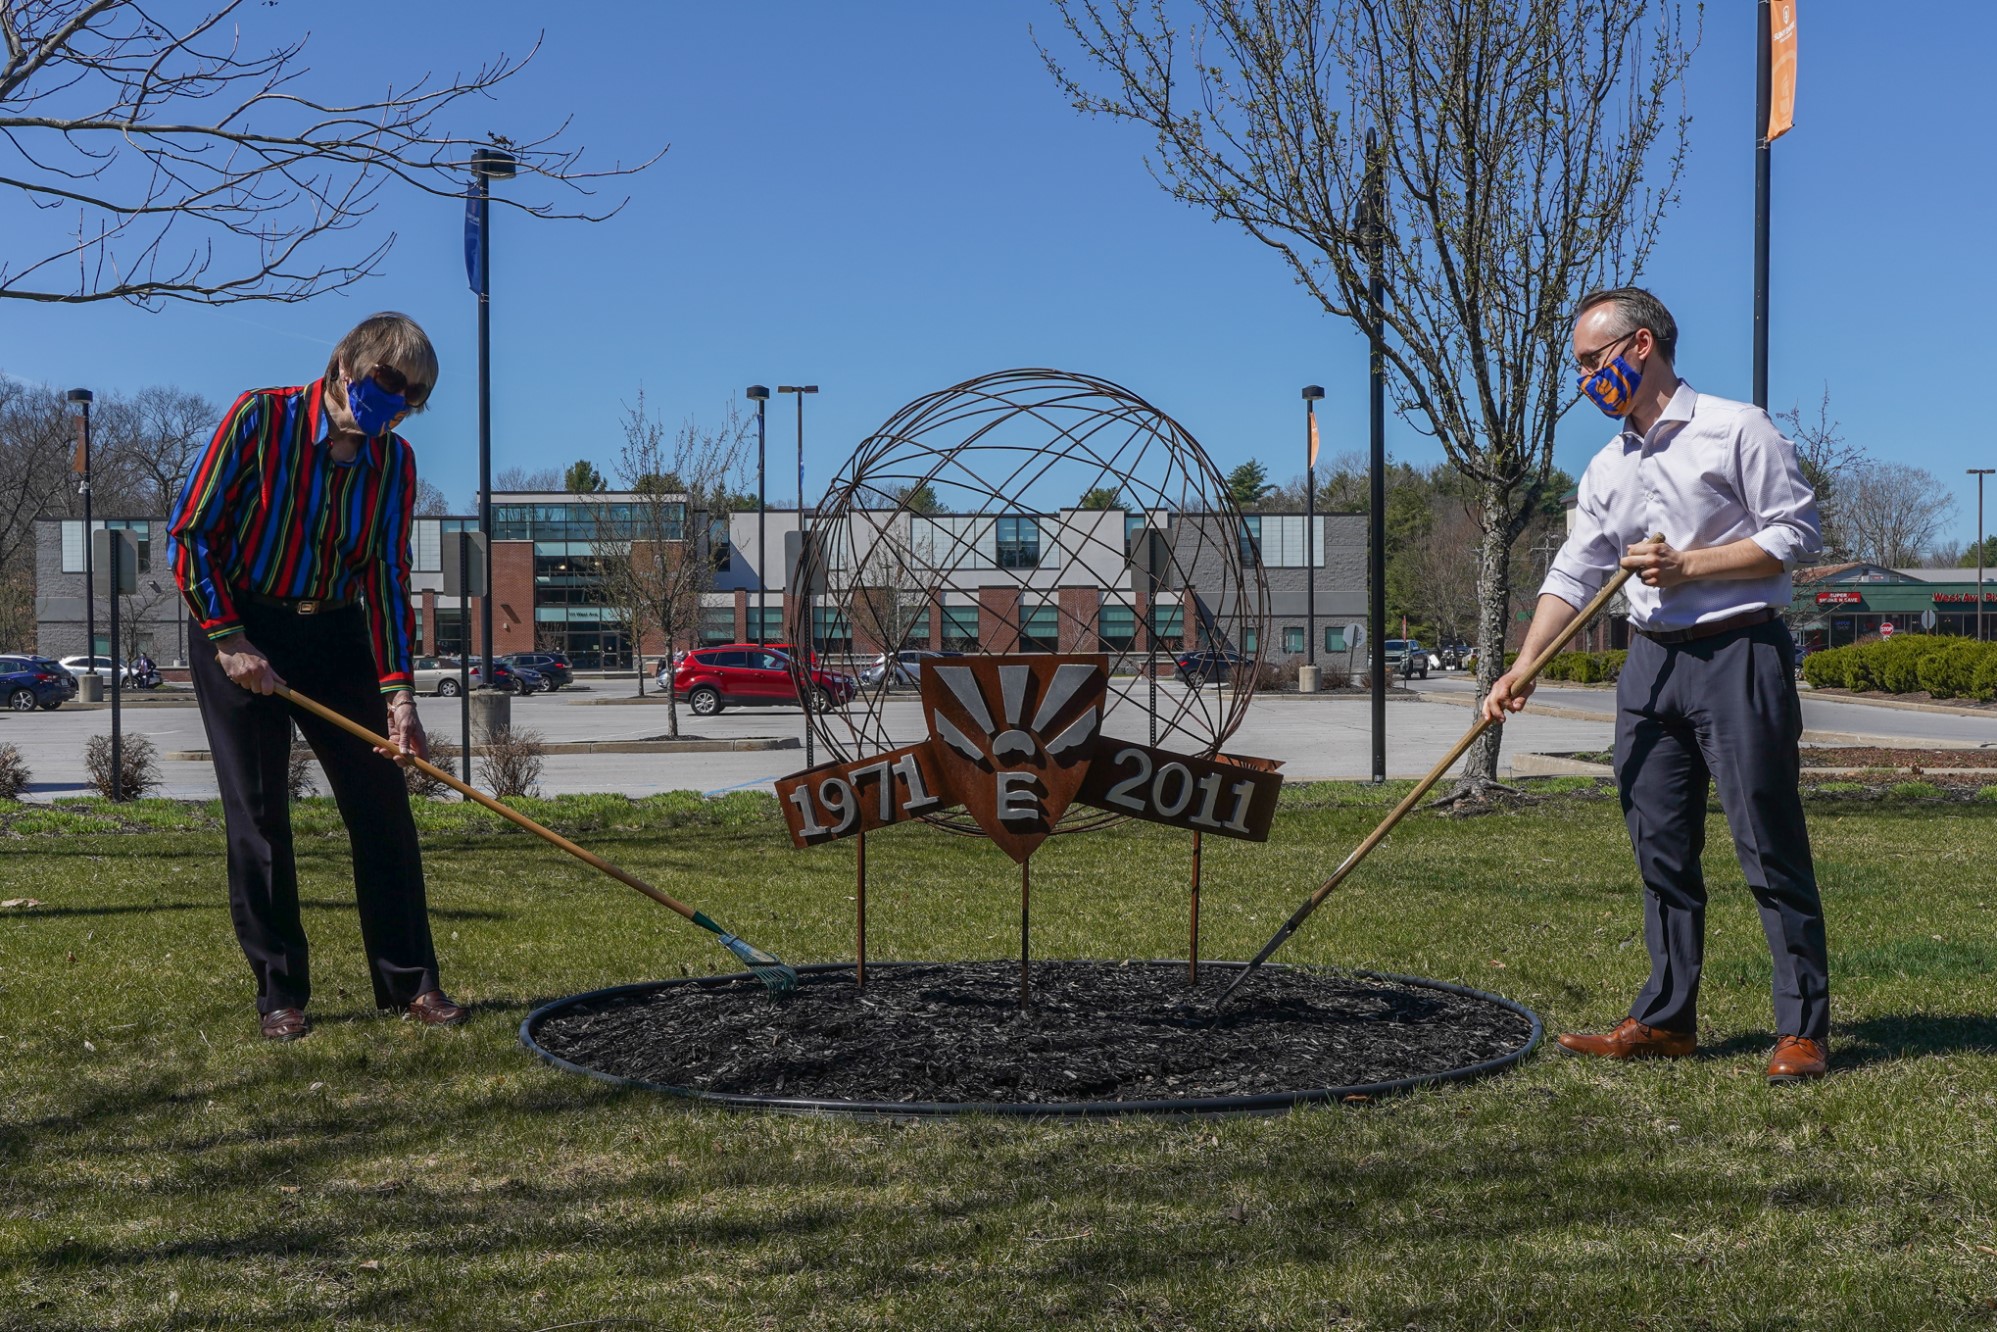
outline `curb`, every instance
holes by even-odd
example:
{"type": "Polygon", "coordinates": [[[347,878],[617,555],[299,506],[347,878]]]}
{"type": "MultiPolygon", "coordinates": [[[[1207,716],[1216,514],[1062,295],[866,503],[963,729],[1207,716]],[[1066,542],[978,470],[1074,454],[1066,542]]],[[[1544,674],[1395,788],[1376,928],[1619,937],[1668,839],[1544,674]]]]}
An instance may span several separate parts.
{"type": "MultiPolygon", "coordinates": [[[[801,741],[794,737],[771,738],[644,740],[577,742],[547,742],[540,747],[546,755],[580,754],[626,754],[732,752],[798,749],[802,747],[801,741]]],[[[173,761],[212,762],[212,752],[205,749],[168,751],[162,758],[173,761]]],[[[481,746],[474,746],[475,753],[486,752],[481,746]]]]}
{"type": "Polygon", "coordinates": [[[1897,699],[1889,696],[1875,697],[1869,694],[1830,694],[1814,688],[1798,690],[1801,695],[1812,700],[1963,717],[1976,717],[1997,719],[1997,709],[1971,704],[1958,705],[1897,699]]]}

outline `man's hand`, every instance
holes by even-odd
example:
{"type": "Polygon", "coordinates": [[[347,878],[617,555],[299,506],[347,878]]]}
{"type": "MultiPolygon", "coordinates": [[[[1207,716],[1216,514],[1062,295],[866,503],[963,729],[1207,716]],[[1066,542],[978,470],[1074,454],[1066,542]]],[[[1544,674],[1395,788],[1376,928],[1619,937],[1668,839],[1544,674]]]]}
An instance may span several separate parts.
{"type": "Polygon", "coordinates": [[[1687,565],[1688,553],[1675,550],[1662,539],[1642,541],[1628,546],[1626,555],[1620,562],[1620,567],[1633,572],[1644,585],[1659,588],[1668,588],[1687,582],[1698,576],[1687,565]]]}
{"type": "MultiPolygon", "coordinates": [[[[404,753],[396,759],[403,767],[411,766],[410,757],[428,759],[429,755],[427,736],[419,717],[413,696],[399,693],[391,698],[389,714],[389,738],[404,753]]],[[[389,750],[377,748],[376,752],[388,756],[393,756],[389,750]]]]}
{"type": "Polygon", "coordinates": [[[1499,677],[1482,703],[1481,710],[1484,717],[1492,722],[1503,723],[1508,713],[1515,713],[1523,709],[1535,688],[1535,681],[1520,678],[1516,669],[1499,677]]]}
{"type": "Polygon", "coordinates": [[[233,634],[221,640],[217,646],[218,660],[224,672],[233,683],[251,692],[262,695],[270,695],[284,682],[274,669],[266,656],[243,634],[233,634]]]}

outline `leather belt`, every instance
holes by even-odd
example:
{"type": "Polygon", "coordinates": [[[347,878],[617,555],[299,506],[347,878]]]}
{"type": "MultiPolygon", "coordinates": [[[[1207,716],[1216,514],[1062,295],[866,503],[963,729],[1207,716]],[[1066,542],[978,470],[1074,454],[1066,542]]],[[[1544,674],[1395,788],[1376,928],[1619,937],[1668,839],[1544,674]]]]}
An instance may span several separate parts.
{"type": "Polygon", "coordinates": [[[280,598],[249,590],[239,590],[238,596],[252,604],[286,611],[300,615],[312,615],[342,609],[356,604],[354,598],[280,598]]]}
{"type": "Polygon", "coordinates": [[[1758,626],[1776,619],[1779,613],[1774,608],[1765,607],[1758,610],[1748,611],[1719,620],[1698,624],[1686,629],[1665,631],[1652,631],[1631,626],[1632,631],[1656,643],[1667,646],[1705,639],[1736,630],[1758,626]]]}

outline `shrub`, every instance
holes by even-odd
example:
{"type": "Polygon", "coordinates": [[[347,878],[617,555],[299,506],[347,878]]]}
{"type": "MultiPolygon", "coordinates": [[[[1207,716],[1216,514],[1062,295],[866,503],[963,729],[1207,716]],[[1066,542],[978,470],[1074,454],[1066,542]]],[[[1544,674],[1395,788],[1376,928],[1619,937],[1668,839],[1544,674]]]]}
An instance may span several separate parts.
{"type": "Polygon", "coordinates": [[[536,796],[545,756],[544,736],[538,731],[502,727],[487,733],[483,738],[483,754],[480,760],[480,773],[484,783],[495,797],[536,796]]]}
{"type": "Polygon", "coordinates": [[[1979,788],[1973,798],[1978,801],[1983,802],[1997,803],[1997,785],[1988,785],[1979,788]]]}
{"type": "MultiPolygon", "coordinates": [[[[412,798],[435,799],[443,796],[452,789],[437,778],[411,765],[403,769],[406,786],[412,798]]],[[[456,776],[458,772],[459,748],[453,741],[444,737],[432,737],[429,744],[429,760],[432,765],[456,776]]]]}
{"type": "Polygon", "coordinates": [[[1887,788],[1887,794],[1892,797],[1903,799],[1929,799],[1942,797],[1945,793],[1938,785],[1925,781],[1912,780],[1897,782],[1887,788]]]}
{"type": "Polygon", "coordinates": [[[1818,783],[1814,789],[1818,794],[1831,795],[1858,795],[1867,793],[1868,788],[1862,783],[1846,780],[1818,783]]]}
{"type": "Polygon", "coordinates": [[[121,737],[119,773],[114,784],[111,737],[107,735],[92,736],[86,744],[85,758],[91,784],[106,799],[134,799],[142,797],[161,785],[156,748],[146,735],[130,734],[121,737]]]}
{"type": "Polygon", "coordinates": [[[1972,681],[1971,696],[1980,700],[1987,701],[1997,697],[1997,651],[1989,651],[1977,668],[1972,681]]]}
{"type": "Polygon", "coordinates": [[[1964,639],[1950,639],[1919,660],[1916,673],[1919,686],[1937,698],[1979,697],[1981,701],[1989,701],[1990,694],[1977,695],[1975,682],[1978,669],[1987,658],[1997,653],[1997,646],[1964,639]]]}
{"type": "Polygon", "coordinates": [[[1295,667],[1285,667],[1271,661],[1265,659],[1257,661],[1257,672],[1255,684],[1257,691],[1277,691],[1293,687],[1295,683],[1295,667]]]}
{"type": "Polygon", "coordinates": [[[0,744],[0,800],[18,801],[29,785],[31,774],[16,746],[10,743],[0,744]]]}
{"type": "Polygon", "coordinates": [[[1802,664],[1803,679],[1814,688],[1833,687],[1843,687],[1845,674],[1845,663],[1852,650],[1849,646],[1817,651],[1806,656],[1802,664]]]}

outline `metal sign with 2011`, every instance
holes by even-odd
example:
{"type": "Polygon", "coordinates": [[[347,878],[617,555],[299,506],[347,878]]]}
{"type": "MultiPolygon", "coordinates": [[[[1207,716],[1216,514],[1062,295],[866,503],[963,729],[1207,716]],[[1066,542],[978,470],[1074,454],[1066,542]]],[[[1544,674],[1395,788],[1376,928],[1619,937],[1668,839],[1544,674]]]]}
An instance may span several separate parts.
{"type": "Polygon", "coordinates": [[[980,657],[926,666],[920,677],[921,703],[930,738],[862,761],[825,764],[782,779],[775,785],[796,847],[812,846],[960,806],[1015,862],[1024,863],[1074,803],[1194,832],[1254,841],[1267,840],[1282,780],[1271,760],[1223,755],[1208,757],[1178,754],[1101,734],[1109,680],[1105,655],[1029,655],[980,657]]]}

